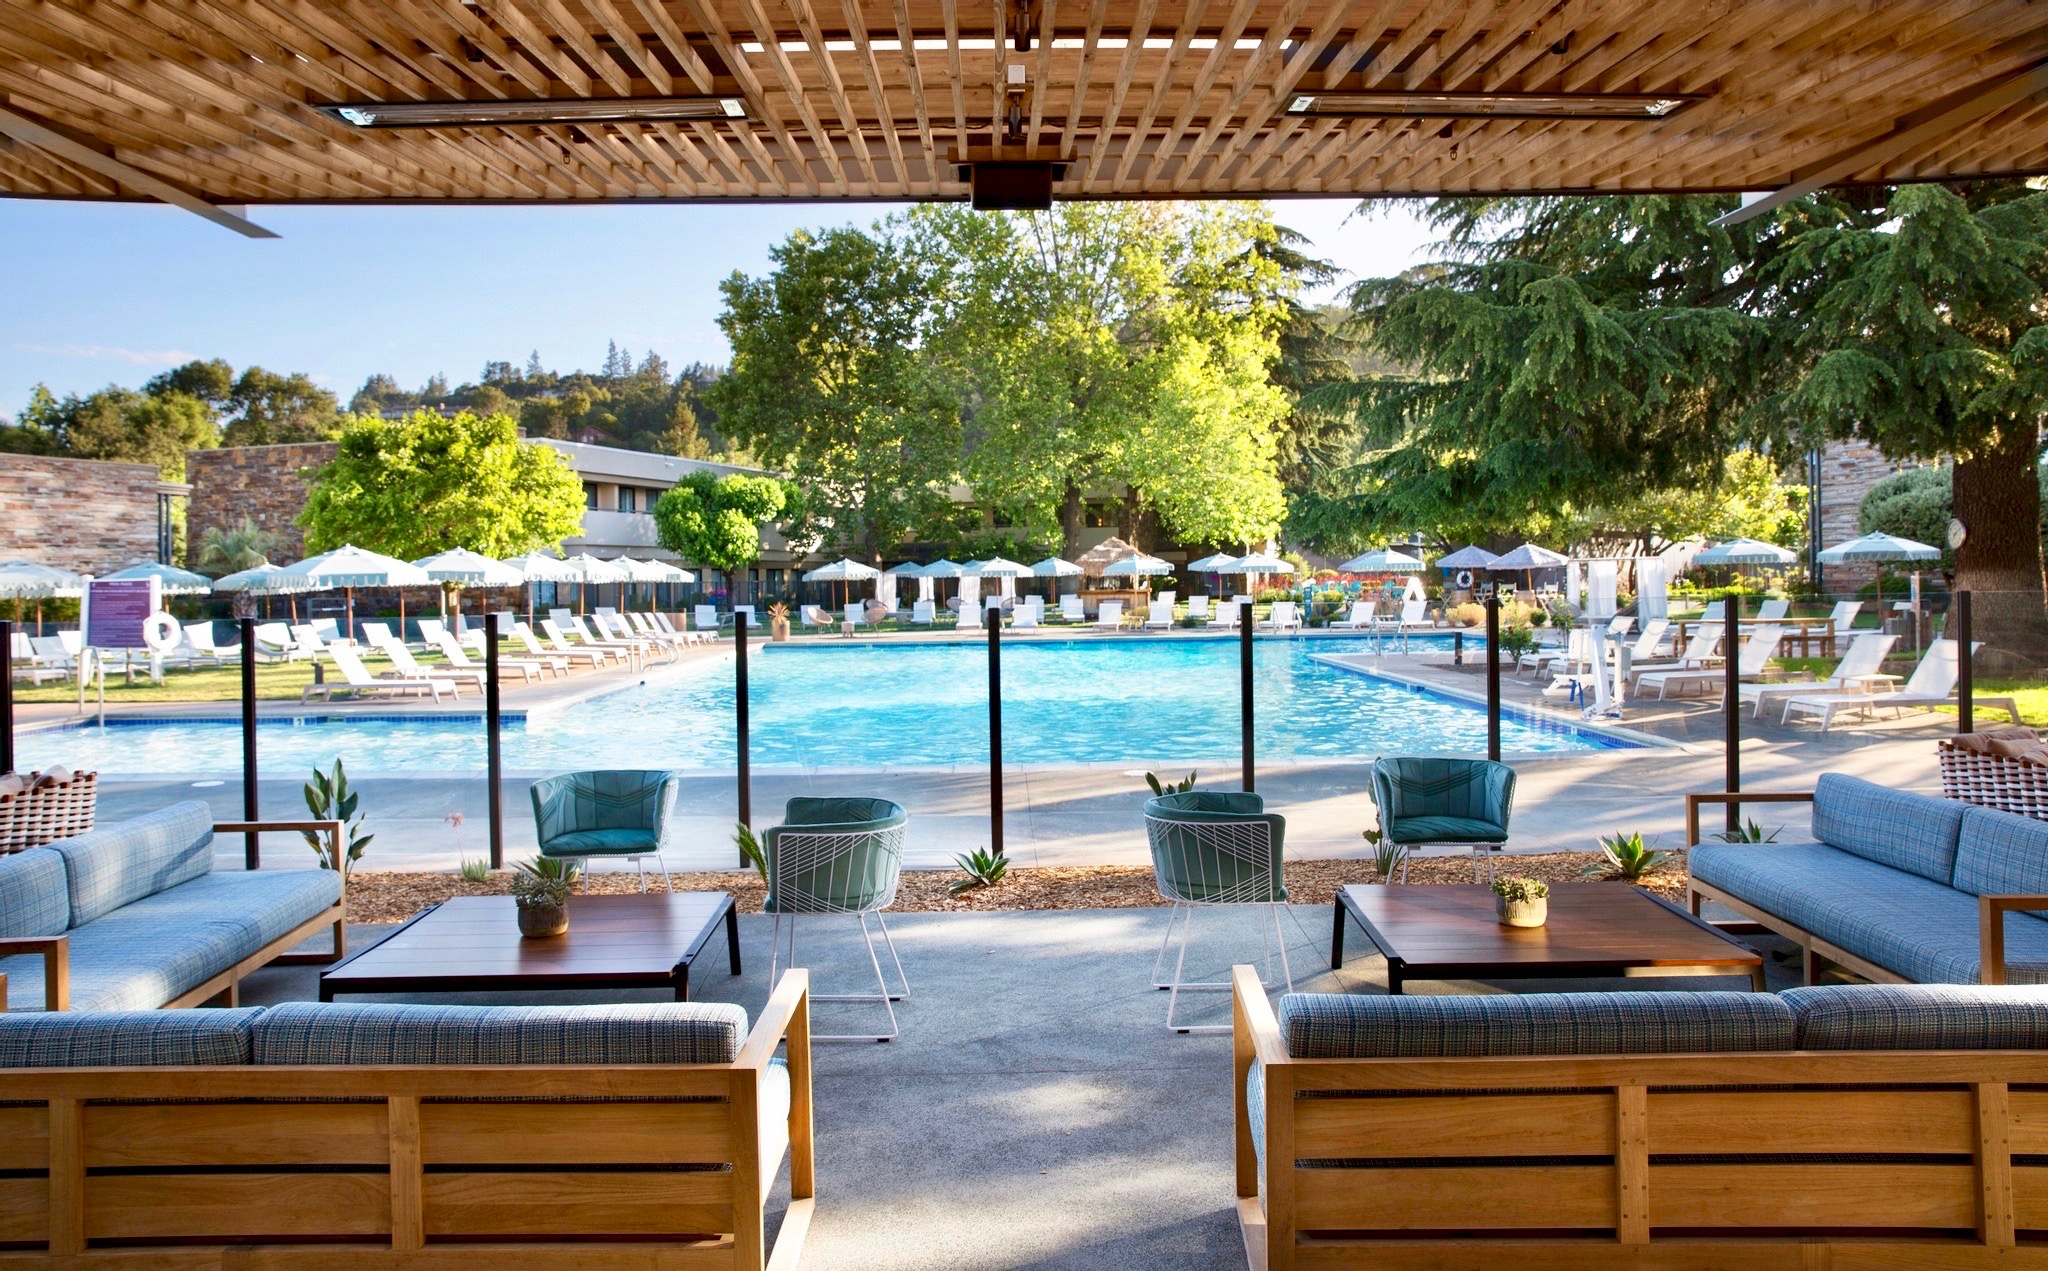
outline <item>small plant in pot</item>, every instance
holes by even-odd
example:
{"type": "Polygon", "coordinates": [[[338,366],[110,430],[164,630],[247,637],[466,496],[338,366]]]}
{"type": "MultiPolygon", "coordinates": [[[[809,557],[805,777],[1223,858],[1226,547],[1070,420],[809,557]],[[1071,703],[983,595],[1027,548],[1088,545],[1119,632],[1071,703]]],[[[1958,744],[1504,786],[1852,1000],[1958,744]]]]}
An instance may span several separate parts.
{"type": "Polygon", "coordinates": [[[569,924],[568,903],[572,887],[582,872],[575,862],[559,858],[537,857],[530,861],[519,863],[512,882],[512,887],[520,932],[525,938],[545,938],[565,934],[569,924]]]}
{"type": "Polygon", "coordinates": [[[1500,923],[1512,927],[1542,927],[1547,919],[1548,884],[1534,878],[1513,875],[1496,878],[1490,886],[1496,897],[1496,911],[1500,923]]]}
{"type": "Polygon", "coordinates": [[[790,637],[789,606],[781,601],[767,606],[770,620],[770,637],[772,642],[787,642],[790,637]]]}

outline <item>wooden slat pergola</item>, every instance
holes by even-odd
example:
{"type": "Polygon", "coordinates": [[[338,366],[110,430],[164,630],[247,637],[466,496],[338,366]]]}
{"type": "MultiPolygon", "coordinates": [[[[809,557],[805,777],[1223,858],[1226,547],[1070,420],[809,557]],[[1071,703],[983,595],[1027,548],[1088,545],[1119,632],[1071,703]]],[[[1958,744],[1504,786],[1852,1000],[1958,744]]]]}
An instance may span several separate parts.
{"type": "Polygon", "coordinates": [[[2048,12],[2029,0],[995,0],[974,4],[927,0],[0,0],[0,195],[171,201],[249,231],[231,205],[256,203],[551,202],[760,199],[953,199],[968,195],[968,164],[1056,162],[1056,196],[1098,198],[1586,191],[1791,190],[1816,184],[2048,172],[2048,12]]]}

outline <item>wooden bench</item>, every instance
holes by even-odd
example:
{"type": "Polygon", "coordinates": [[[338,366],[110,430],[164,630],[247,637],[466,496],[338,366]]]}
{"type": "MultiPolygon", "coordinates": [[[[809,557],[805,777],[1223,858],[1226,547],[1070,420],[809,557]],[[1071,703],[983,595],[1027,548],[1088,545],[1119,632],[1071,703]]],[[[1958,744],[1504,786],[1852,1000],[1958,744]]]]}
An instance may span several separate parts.
{"type": "Polygon", "coordinates": [[[807,971],[785,974],[730,1064],[683,1065],[86,1068],[6,1070],[0,1118],[0,1267],[326,1271],[363,1267],[513,1271],[519,1268],[701,1268],[785,1271],[796,1266],[815,1204],[807,971]],[[786,1153],[792,1197],[772,1249],[765,1242],[764,1207],[786,1153]],[[786,1040],[788,1117],[762,1117],[763,1096],[781,1086],[769,1063],[786,1040]]]}
{"type": "Polygon", "coordinates": [[[1548,1271],[1588,1268],[1955,1268],[2048,1266],[2048,1164],[2048,1052],[1836,1051],[1432,1059],[1293,1059],[1255,968],[1233,968],[1236,1202],[1249,1266],[1264,1271],[1496,1267],[1548,1271]],[[1254,1061],[1263,1066],[1264,1180],[1246,1093],[1254,1061]]]}

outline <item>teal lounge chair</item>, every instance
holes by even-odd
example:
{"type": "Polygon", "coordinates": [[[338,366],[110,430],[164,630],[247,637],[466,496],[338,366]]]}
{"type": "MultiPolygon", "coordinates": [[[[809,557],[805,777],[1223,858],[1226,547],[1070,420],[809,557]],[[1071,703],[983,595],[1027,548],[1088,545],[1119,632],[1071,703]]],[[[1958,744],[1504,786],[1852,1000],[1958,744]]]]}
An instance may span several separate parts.
{"type": "Polygon", "coordinates": [[[1273,929],[1263,935],[1269,964],[1275,937],[1288,990],[1293,988],[1281,915],[1288,896],[1282,876],[1285,818],[1264,812],[1262,797],[1254,793],[1193,791],[1155,796],[1145,804],[1145,817],[1158,890],[1172,906],[1153,972],[1154,987],[1170,991],[1166,1026],[1178,1033],[1230,1031],[1228,1025],[1194,1026],[1176,1023],[1178,996],[1183,990],[1228,990],[1228,982],[1185,982],[1183,978],[1194,908],[1215,905],[1267,905],[1273,929]],[[1178,921],[1181,935],[1175,970],[1170,981],[1159,976],[1178,921]]]}
{"type": "Polygon", "coordinates": [[[640,889],[646,890],[644,858],[654,857],[672,891],[674,886],[660,855],[666,824],[676,801],[678,788],[675,774],[664,770],[609,770],[573,773],[536,780],[530,790],[541,856],[587,862],[595,857],[615,857],[633,861],[640,869],[640,889]]]}
{"type": "Polygon", "coordinates": [[[775,982],[782,950],[782,930],[787,919],[789,965],[796,966],[796,919],[801,915],[854,915],[858,917],[879,990],[877,994],[833,995],[811,994],[812,1002],[880,1002],[888,1014],[889,1030],[886,1034],[814,1035],[812,1040],[868,1040],[887,1043],[899,1033],[892,1003],[909,996],[907,981],[881,913],[895,902],[908,817],[900,805],[884,799],[859,797],[829,798],[797,797],[787,801],[784,823],[767,831],[763,845],[767,866],[768,892],[764,910],[774,917],[769,983],[775,982]],[[866,917],[872,912],[896,969],[901,991],[892,990],[885,979],[866,917]]]}
{"type": "Polygon", "coordinates": [[[1436,845],[1466,846],[1474,853],[1476,878],[1479,858],[1484,857],[1491,878],[1492,855],[1506,844],[1516,776],[1512,769],[1495,761],[1456,758],[1384,757],[1373,764],[1371,790],[1384,840],[1402,848],[1402,881],[1406,880],[1407,857],[1420,847],[1436,845]]]}

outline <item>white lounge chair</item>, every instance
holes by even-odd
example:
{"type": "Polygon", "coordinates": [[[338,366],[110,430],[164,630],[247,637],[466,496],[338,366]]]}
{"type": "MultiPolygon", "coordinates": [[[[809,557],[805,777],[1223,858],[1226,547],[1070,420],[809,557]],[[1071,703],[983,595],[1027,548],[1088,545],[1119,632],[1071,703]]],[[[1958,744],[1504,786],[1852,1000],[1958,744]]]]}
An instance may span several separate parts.
{"type": "MultiPolygon", "coordinates": [[[[1825,733],[1838,712],[1866,713],[1879,708],[1892,708],[1895,712],[1908,707],[1932,708],[1952,702],[1959,674],[1956,641],[1943,638],[1932,643],[1900,690],[1888,692],[1799,695],[1786,699],[1785,718],[1788,723],[1794,714],[1819,714],[1825,733]]],[[[1988,697],[1973,695],[1974,708],[2006,710],[2014,724],[2021,722],[2016,703],[2012,697],[1988,697]]],[[[1980,648],[1983,642],[1973,642],[1972,650],[1980,648]]]]}
{"type": "Polygon", "coordinates": [[[1831,613],[1825,630],[1837,638],[1851,630],[1862,606],[1861,601],[1842,601],[1836,603],[1831,613]]]}
{"type": "Polygon", "coordinates": [[[10,658],[11,674],[16,677],[29,678],[32,684],[40,685],[45,678],[65,679],[65,672],[35,652],[29,636],[25,632],[15,631],[10,642],[10,658]]]}
{"type": "Polygon", "coordinates": [[[844,621],[857,627],[868,624],[865,602],[860,602],[846,604],[844,608],[844,621]]]}
{"type": "Polygon", "coordinates": [[[1347,629],[1354,630],[1370,628],[1374,624],[1375,602],[1368,600],[1354,600],[1351,604],[1347,615],[1344,619],[1332,622],[1332,629],[1347,629]]]}
{"type": "Polygon", "coordinates": [[[302,703],[317,694],[324,700],[331,700],[332,692],[343,691],[352,695],[375,694],[430,694],[438,703],[444,690],[452,697],[460,697],[456,684],[445,677],[373,677],[363,666],[353,647],[337,643],[329,646],[326,655],[343,676],[343,682],[338,684],[330,680],[305,686],[302,690],[302,703]]]}
{"type": "Polygon", "coordinates": [[[1539,646],[1517,659],[1514,668],[1517,674],[1526,669],[1540,679],[1546,669],[1555,674],[1562,670],[1572,670],[1589,661],[1587,634],[1583,629],[1571,627],[1555,629],[1553,641],[1539,646]]]}
{"type": "MultiPolygon", "coordinates": [[[[1646,622],[1642,630],[1628,647],[1631,666],[1637,661],[1654,659],[1670,626],[1669,619],[1655,618],[1646,622]]],[[[1610,643],[1608,655],[1611,662],[1617,656],[1622,643],[1618,640],[1610,643]]]]}
{"type": "Polygon", "coordinates": [[[167,660],[180,661],[189,666],[207,665],[218,666],[239,662],[241,650],[239,645],[221,646],[215,644],[212,621],[203,621],[183,626],[179,645],[173,649],[167,660]]]}
{"type": "Polygon", "coordinates": [[[1535,648],[1516,659],[1513,669],[1517,675],[1526,670],[1537,674],[1553,660],[1569,656],[1573,652],[1569,629],[1561,630],[1554,627],[1547,629],[1548,634],[1536,636],[1539,642],[1535,648]]]}
{"type": "Polygon", "coordinates": [[[514,640],[518,641],[532,658],[548,662],[564,675],[573,663],[579,661],[586,662],[594,669],[602,665],[608,658],[608,654],[588,650],[551,651],[542,644],[528,624],[515,620],[505,628],[514,640]]]}
{"type": "Polygon", "coordinates": [[[309,625],[320,640],[324,643],[344,642],[353,643],[352,638],[345,636],[341,629],[339,620],[331,618],[313,620],[309,625]]]}
{"type": "MultiPolygon", "coordinates": [[[[389,625],[380,621],[365,621],[359,624],[365,642],[369,647],[376,648],[392,642],[396,639],[389,625]]],[[[421,625],[424,632],[430,620],[422,620],[421,625]]],[[[436,621],[436,628],[441,625],[436,621]]]]}
{"type": "Polygon", "coordinates": [[[1772,622],[1784,619],[1788,615],[1790,602],[1788,599],[1764,599],[1760,603],[1755,616],[1758,622],[1772,622]]]}
{"type": "MultiPolygon", "coordinates": [[[[1760,625],[1748,628],[1748,635],[1743,639],[1735,670],[1740,680],[1759,680],[1767,674],[1769,660],[1775,653],[1784,629],[1774,625],[1760,625]]],[[[1699,684],[1705,690],[1726,682],[1726,665],[1719,669],[1680,669],[1649,672],[1637,678],[1637,691],[1639,695],[1654,687],[1660,700],[1667,697],[1671,688],[1699,684]]]]}
{"type": "Polygon", "coordinates": [[[715,632],[721,628],[722,622],[714,605],[700,604],[693,607],[693,621],[698,629],[715,632]]]}
{"type": "Polygon", "coordinates": [[[585,624],[580,616],[571,615],[563,629],[590,645],[624,649],[632,660],[644,657],[657,647],[654,642],[634,636],[618,636],[603,632],[593,632],[585,624]]]}
{"type": "Polygon", "coordinates": [[[1427,617],[1427,600],[1416,599],[1403,601],[1398,614],[1377,616],[1373,624],[1375,628],[1395,632],[1405,632],[1413,630],[1432,630],[1434,625],[1427,617]]]}
{"type": "Polygon", "coordinates": [[[560,625],[553,618],[542,620],[540,625],[550,647],[564,655],[594,655],[600,659],[597,664],[603,666],[613,660],[626,661],[629,655],[628,651],[617,646],[571,641],[560,625]]]}
{"type": "Polygon", "coordinates": [[[635,611],[620,616],[628,623],[629,629],[642,637],[677,648],[687,647],[703,643],[705,638],[702,633],[678,632],[663,627],[655,621],[652,615],[635,611]]]}
{"type": "Polygon", "coordinates": [[[439,667],[422,667],[413,657],[410,650],[395,642],[380,649],[392,662],[395,670],[386,677],[444,680],[457,685],[465,683],[473,684],[481,693],[485,686],[486,672],[479,668],[439,667]]]}
{"type": "Polygon", "coordinates": [[[1189,596],[1187,615],[1190,620],[1198,622],[1205,620],[1210,616],[1210,598],[1204,595],[1189,596]]]}
{"type": "Polygon", "coordinates": [[[1896,642],[1898,636],[1872,631],[1852,637],[1844,654],[1832,672],[1825,678],[1800,682],[1760,683],[1740,686],[1740,701],[1752,705],[1753,715],[1760,718],[1767,702],[1780,703],[1793,696],[1811,696],[1832,691],[1853,692],[1852,686],[1879,672],[1884,659],[1896,642]]]}
{"type": "Polygon", "coordinates": [[[1122,626],[1123,609],[1122,602],[1117,600],[1105,600],[1099,605],[1095,628],[1105,630],[1119,630],[1122,626]]]}
{"type": "Polygon", "coordinates": [[[982,606],[976,604],[961,604],[958,609],[956,630],[964,631],[968,630],[979,631],[984,630],[982,606]]]}
{"type": "Polygon", "coordinates": [[[1058,600],[1060,614],[1063,621],[1081,623],[1086,621],[1085,604],[1082,598],[1077,594],[1062,594],[1058,600]]]}
{"type": "Polygon", "coordinates": [[[293,648],[302,656],[316,659],[325,649],[328,642],[317,627],[310,623],[294,624],[288,628],[293,648]]]}
{"type": "Polygon", "coordinates": [[[1277,631],[1300,628],[1301,623],[1296,602],[1290,601],[1277,601],[1272,604],[1267,618],[1258,622],[1257,628],[1277,631]]]}
{"type": "Polygon", "coordinates": [[[70,650],[59,635],[47,636],[31,636],[29,640],[34,657],[45,667],[54,668],[68,677],[76,673],[79,666],[79,657],[70,650]]]}
{"type": "Polygon", "coordinates": [[[1716,651],[1721,643],[1722,623],[1702,623],[1695,628],[1685,648],[1672,660],[1634,665],[1631,669],[1630,688],[1633,692],[1645,674],[1665,671],[1702,669],[1722,661],[1716,651]]]}
{"type": "Polygon", "coordinates": [[[1723,620],[1725,615],[1725,600],[1715,600],[1706,604],[1699,620],[1707,622],[1718,622],[1723,620]]]}
{"type": "MultiPolygon", "coordinates": [[[[468,651],[445,629],[436,644],[452,668],[488,672],[488,664],[471,661],[468,651]]],[[[544,672],[557,670],[552,665],[539,659],[501,656],[498,661],[501,676],[517,671],[526,683],[541,678],[544,672]]]]}
{"type": "Polygon", "coordinates": [[[259,661],[284,661],[288,663],[306,656],[283,622],[265,622],[255,626],[256,651],[259,661]]]}
{"type": "Polygon", "coordinates": [[[920,600],[913,603],[909,621],[914,625],[932,625],[935,620],[935,607],[933,602],[926,600],[920,600]]]}
{"type": "Polygon", "coordinates": [[[1236,627],[1241,609],[1240,601],[1234,600],[1219,601],[1213,614],[1210,618],[1208,626],[1213,629],[1228,629],[1236,627]]]}
{"type": "Polygon", "coordinates": [[[1148,629],[1170,629],[1174,624],[1173,601],[1158,598],[1150,602],[1148,613],[1143,626],[1148,629]]]}
{"type": "Polygon", "coordinates": [[[1020,604],[1013,610],[1011,621],[1012,629],[1036,629],[1040,627],[1040,611],[1037,606],[1020,604]]]}

